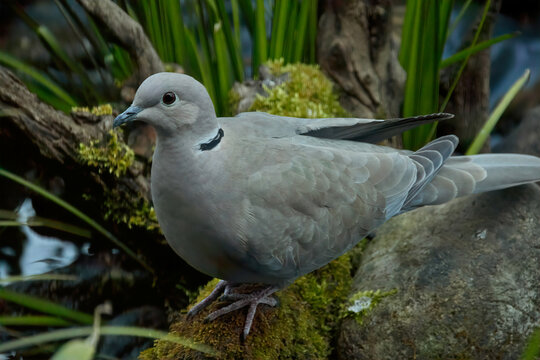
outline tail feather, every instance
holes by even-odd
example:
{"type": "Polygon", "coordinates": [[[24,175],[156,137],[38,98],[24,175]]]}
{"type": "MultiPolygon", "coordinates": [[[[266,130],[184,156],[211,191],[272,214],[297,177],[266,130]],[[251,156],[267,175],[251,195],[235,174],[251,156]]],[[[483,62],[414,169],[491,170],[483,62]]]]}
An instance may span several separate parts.
{"type": "Polygon", "coordinates": [[[483,154],[479,155],[454,157],[449,158],[434,177],[432,181],[423,188],[408,204],[408,210],[419,206],[441,204],[461,196],[501,189],[533,182],[540,181],[540,158],[528,155],[514,154],[483,154]]]}

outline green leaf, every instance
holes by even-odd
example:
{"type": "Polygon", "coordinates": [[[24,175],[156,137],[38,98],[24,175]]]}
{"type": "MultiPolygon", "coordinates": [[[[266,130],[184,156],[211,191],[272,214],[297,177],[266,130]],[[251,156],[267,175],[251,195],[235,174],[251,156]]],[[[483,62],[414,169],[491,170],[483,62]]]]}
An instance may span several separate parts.
{"type": "Polygon", "coordinates": [[[74,225],[69,224],[55,220],[34,216],[27,219],[26,222],[21,222],[17,220],[18,216],[15,212],[7,210],[0,209],[0,227],[5,226],[27,226],[34,227],[43,226],[73,234],[79,236],[89,238],[91,237],[91,233],[89,230],[78,227],[74,225]],[[8,220],[1,220],[6,219],[8,220]]]}
{"type": "Polygon", "coordinates": [[[78,280],[78,277],[74,275],[62,274],[54,274],[48,273],[46,274],[31,275],[19,276],[8,276],[0,279],[0,283],[8,283],[26,281],[49,281],[53,280],[60,281],[73,281],[78,280]]]}
{"type": "Polygon", "coordinates": [[[465,155],[470,155],[477,154],[480,150],[494,128],[500,118],[508,106],[520,90],[521,90],[528,80],[530,76],[530,71],[528,68],[524,73],[509,89],[495,108],[467,150],[465,155]]]}
{"type": "Polygon", "coordinates": [[[82,360],[89,360],[93,359],[95,352],[94,347],[86,341],[77,339],[68,342],[61,346],[59,350],[51,357],[51,360],[75,360],[73,359],[82,360]]]}
{"type": "Polygon", "coordinates": [[[64,319],[56,317],[48,316],[0,316],[0,325],[5,326],[30,326],[35,327],[40,326],[55,327],[59,327],[72,326],[73,323],[64,319]]]}
{"type": "Polygon", "coordinates": [[[293,49],[293,53],[292,57],[289,62],[294,63],[302,61],[302,56],[305,50],[305,46],[307,43],[306,38],[306,34],[308,26],[308,21],[310,13],[311,7],[315,4],[311,1],[302,1],[296,26],[297,31],[297,35],[295,39],[293,39],[294,43],[292,47],[293,49]]]}
{"type": "Polygon", "coordinates": [[[61,109],[67,112],[71,111],[71,107],[77,106],[77,102],[65,91],[51,79],[46,75],[40,72],[31,66],[21,61],[2,51],[0,51],[0,63],[4,65],[12,68],[30,77],[32,80],[37,82],[63,102],[61,109]]]}
{"type": "MultiPolygon", "coordinates": [[[[244,78],[244,73],[240,48],[240,44],[236,42],[236,37],[233,35],[232,30],[226,10],[223,1],[216,1],[217,6],[215,14],[216,18],[216,24],[219,24],[221,32],[224,35],[225,43],[220,45],[221,48],[225,48],[230,58],[235,80],[241,82],[244,78]]],[[[227,99],[228,89],[225,95],[225,99],[227,99]]],[[[216,52],[218,51],[216,47],[216,52]]]]}
{"type": "Polygon", "coordinates": [[[290,2],[286,0],[275,0],[274,12],[272,22],[272,32],[271,39],[270,52],[269,59],[278,59],[283,56],[284,44],[288,18],[287,16],[290,6],[290,2]]]}
{"type": "Polygon", "coordinates": [[[503,41],[509,39],[513,38],[520,34],[518,31],[513,33],[506,34],[487,40],[483,41],[473,46],[470,46],[449,57],[445,59],[441,62],[441,68],[443,68],[452,65],[457,62],[461,61],[483,50],[490,47],[495,44],[503,41]]]}
{"type": "Polygon", "coordinates": [[[256,0],[255,15],[255,20],[254,22],[255,26],[254,33],[254,42],[252,58],[252,72],[254,76],[258,74],[258,70],[260,65],[265,62],[268,58],[267,52],[268,46],[268,42],[266,33],[265,20],[265,15],[264,0],[256,0]]]}
{"type": "MultiPolygon", "coordinates": [[[[403,116],[411,116],[436,112],[438,108],[439,94],[439,77],[440,63],[453,1],[449,0],[436,1],[426,0],[407,1],[402,38],[402,44],[399,56],[400,61],[407,74],[404,92],[403,116]]],[[[403,133],[403,144],[405,148],[414,150],[419,148],[429,140],[430,135],[433,131],[433,125],[425,125],[403,133]]]]}
{"type": "Polygon", "coordinates": [[[214,27],[214,45],[217,63],[218,85],[218,100],[217,104],[221,114],[227,114],[227,101],[229,89],[231,88],[232,80],[229,75],[230,64],[228,60],[224,34],[222,28],[222,23],[216,23],[214,27]]]}
{"type": "MultiPolygon", "coordinates": [[[[218,355],[215,351],[208,346],[180,337],[168,334],[163,331],[145,328],[120,326],[103,326],[99,328],[100,335],[134,336],[164,340],[179,344],[204,353],[210,355],[218,355]]],[[[87,336],[91,335],[94,331],[93,327],[90,326],[86,327],[78,327],[51,331],[32,336],[25,337],[20,339],[5,342],[0,345],[0,353],[16,350],[22,348],[68,339],[87,336]]]]}
{"type": "MultiPolygon", "coordinates": [[[[467,55],[463,61],[452,83],[449,88],[448,92],[440,108],[440,112],[444,112],[444,110],[450,99],[468,62],[470,55],[467,55]]],[[[470,47],[476,46],[479,37],[488,14],[489,9],[491,4],[491,0],[486,0],[482,16],[479,24],[470,47]]]]}
{"type": "Polygon", "coordinates": [[[93,319],[92,315],[70,309],[50,301],[29,295],[9,290],[5,288],[0,288],[0,298],[34,310],[59,317],[75,321],[82,324],[89,324],[93,323],[93,319]]]}

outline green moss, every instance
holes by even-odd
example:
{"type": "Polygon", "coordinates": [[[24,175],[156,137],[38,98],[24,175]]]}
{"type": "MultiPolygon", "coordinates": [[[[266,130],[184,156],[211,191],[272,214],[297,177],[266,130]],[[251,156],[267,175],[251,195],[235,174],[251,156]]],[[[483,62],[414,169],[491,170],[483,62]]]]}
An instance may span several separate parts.
{"type": "Polygon", "coordinates": [[[149,230],[158,230],[159,226],[154,209],[144,198],[135,198],[127,196],[125,192],[121,192],[116,190],[107,190],[105,194],[106,198],[104,205],[105,209],[104,216],[105,220],[112,219],[114,222],[126,224],[130,229],[134,226],[139,227],[143,227],[149,230]]]}
{"type": "Polygon", "coordinates": [[[107,172],[113,174],[117,177],[122,176],[132,164],[134,160],[134,151],[122,141],[118,139],[118,132],[110,130],[104,142],[100,140],[92,140],[89,145],[81,144],[79,146],[79,155],[82,161],[86,164],[97,169],[100,173],[107,172]]]}
{"type": "MultiPolygon", "coordinates": [[[[119,132],[110,130],[107,134],[104,140],[93,140],[88,145],[80,144],[79,153],[80,158],[83,163],[96,169],[101,174],[111,174],[118,178],[125,174],[128,169],[133,163],[135,158],[133,150],[119,137],[119,132]]],[[[131,196],[126,192],[108,188],[102,182],[105,199],[102,204],[104,208],[104,219],[111,219],[117,223],[121,223],[125,224],[130,228],[135,226],[139,227],[143,227],[149,230],[159,229],[159,227],[154,209],[147,200],[131,196]]],[[[87,200],[93,199],[90,194],[83,194],[83,198],[87,200]]]]}
{"type": "Polygon", "coordinates": [[[392,290],[384,292],[377,290],[360,291],[352,295],[345,304],[346,304],[342,309],[341,313],[341,317],[351,317],[355,319],[361,325],[365,316],[384,298],[393,295],[397,293],[397,289],[392,289],[392,290]]]}
{"type": "Polygon", "coordinates": [[[289,79],[281,84],[271,88],[266,88],[268,94],[266,97],[258,95],[250,109],[252,111],[261,111],[283,116],[310,118],[343,117],[349,116],[347,112],[342,108],[338,101],[337,95],[334,93],[332,83],[326,78],[317,65],[295,64],[283,65],[283,59],[275,61],[270,61],[266,63],[273,74],[278,76],[288,72],[289,79]]]}
{"type": "MultiPolygon", "coordinates": [[[[210,323],[205,323],[204,318],[211,312],[225,304],[217,302],[192,319],[186,319],[184,315],[180,316],[180,320],[171,326],[172,333],[209,345],[220,353],[219,359],[325,359],[331,354],[335,331],[340,321],[340,307],[346,300],[351,284],[350,272],[351,268],[349,256],[344,255],[326,266],[303,277],[284,290],[277,293],[279,304],[275,309],[265,306],[259,306],[250,335],[244,344],[240,339],[246,315],[245,309],[228,314],[210,323]]],[[[141,353],[140,358],[144,360],[186,359],[201,358],[191,350],[178,345],[158,340],[153,348],[141,353]]],[[[218,280],[214,279],[202,289],[195,303],[201,300],[211,292],[218,280]]],[[[244,285],[244,291],[253,290],[253,285],[244,285]]]]}

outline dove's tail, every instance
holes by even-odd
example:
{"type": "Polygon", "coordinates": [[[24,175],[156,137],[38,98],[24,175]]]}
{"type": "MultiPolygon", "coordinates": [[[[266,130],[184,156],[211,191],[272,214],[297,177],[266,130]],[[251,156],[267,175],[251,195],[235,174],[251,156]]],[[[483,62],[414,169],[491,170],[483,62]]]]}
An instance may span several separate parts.
{"type": "Polygon", "coordinates": [[[540,158],[528,155],[512,154],[481,154],[481,155],[449,157],[430,183],[426,184],[418,194],[412,198],[407,207],[409,209],[424,205],[430,205],[441,204],[461,196],[501,189],[533,182],[540,181],[540,158]]]}

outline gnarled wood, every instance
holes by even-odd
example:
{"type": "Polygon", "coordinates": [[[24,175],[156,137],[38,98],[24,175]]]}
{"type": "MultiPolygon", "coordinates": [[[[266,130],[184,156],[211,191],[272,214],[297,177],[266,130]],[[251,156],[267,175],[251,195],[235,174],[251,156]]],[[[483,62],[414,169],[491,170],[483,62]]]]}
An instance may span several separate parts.
{"type": "Polygon", "coordinates": [[[113,2],[109,0],[102,0],[98,1],[92,0],[78,0],[79,4],[100,23],[104,25],[110,38],[125,48],[136,62],[138,66],[137,76],[139,85],[145,78],[155,73],[164,71],[164,66],[155,50],[140,24],[134,20],[117,5],[113,2]]]}
{"type": "Polygon", "coordinates": [[[405,75],[397,60],[397,48],[392,40],[390,19],[392,10],[391,1],[387,0],[360,0],[356,1],[326,1],[323,10],[319,23],[317,42],[318,51],[317,57],[322,69],[345,93],[339,98],[343,106],[355,116],[369,118],[397,117],[402,99],[402,93],[405,75]]]}

